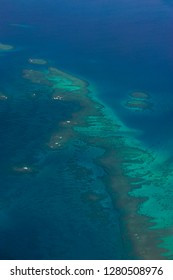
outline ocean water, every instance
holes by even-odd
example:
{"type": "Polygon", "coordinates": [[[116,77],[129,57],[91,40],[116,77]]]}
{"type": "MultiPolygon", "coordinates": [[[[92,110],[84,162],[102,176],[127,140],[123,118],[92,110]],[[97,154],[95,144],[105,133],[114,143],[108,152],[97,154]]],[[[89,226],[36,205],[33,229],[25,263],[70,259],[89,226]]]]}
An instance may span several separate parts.
{"type": "Polygon", "coordinates": [[[172,201],[173,194],[172,185],[173,171],[172,144],[173,132],[172,128],[173,102],[172,90],[173,58],[171,29],[173,21],[172,11],[173,7],[171,0],[147,0],[143,2],[134,0],[108,1],[56,0],[32,1],[18,0],[15,4],[9,0],[0,0],[1,7],[0,18],[0,43],[14,45],[12,51],[0,51],[0,92],[7,96],[8,100],[0,100],[0,129],[1,133],[0,150],[1,155],[0,172],[0,259],[86,259],[173,258],[172,221],[173,214],[172,201]],[[98,115],[91,119],[87,126],[83,124],[74,128],[77,134],[65,136],[68,141],[63,147],[51,150],[48,144],[55,130],[61,131],[60,123],[71,119],[82,104],[75,99],[65,102],[55,102],[52,98],[52,88],[41,82],[34,83],[23,77],[23,69],[33,69],[44,73],[48,70],[45,65],[33,65],[27,61],[31,58],[41,58],[48,61],[48,66],[57,68],[89,83],[90,99],[96,98],[97,102],[90,105],[100,108],[97,103],[104,105],[104,119],[98,108],[98,115]],[[152,106],[144,110],[132,110],[126,106],[132,92],[143,92],[149,95],[152,106]],[[115,134],[123,138],[123,143],[120,147],[119,162],[114,170],[114,159],[103,160],[104,152],[117,151],[121,143],[111,144],[115,140],[114,129],[114,121],[122,127],[115,134]],[[22,169],[25,165],[32,168],[32,172],[26,172],[22,169]],[[115,189],[110,180],[115,177],[115,189]],[[122,184],[122,179],[129,182],[122,184]],[[150,248],[151,239],[154,245],[150,248]],[[123,170],[120,175],[119,166],[123,170]]]}

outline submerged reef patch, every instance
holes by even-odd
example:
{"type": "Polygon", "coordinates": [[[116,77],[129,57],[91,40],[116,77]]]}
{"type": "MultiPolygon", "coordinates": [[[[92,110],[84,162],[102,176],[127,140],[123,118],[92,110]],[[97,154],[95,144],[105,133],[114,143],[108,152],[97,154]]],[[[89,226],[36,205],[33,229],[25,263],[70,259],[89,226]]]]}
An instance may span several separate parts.
{"type": "Polygon", "coordinates": [[[24,70],[23,71],[23,77],[29,80],[33,83],[45,85],[50,86],[53,84],[51,82],[47,80],[44,72],[31,69],[26,69],[24,70]]]}
{"type": "Polygon", "coordinates": [[[143,110],[150,109],[152,106],[152,104],[145,101],[139,100],[141,101],[133,100],[129,100],[131,101],[127,101],[126,106],[127,108],[137,110],[143,110]]]}
{"type": "Polygon", "coordinates": [[[13,49],[14,47],[12,45],[4,44],[0,43],[0,51],[9,51],[13,49]]]}
{"type": "Polygon", "coordinates": [[[8,97],[4,94],[0,92],[0,100],[2,100],[3,101],[8,99],[8,97]]]}
{"type": "Polygon", "coordinates": [[[43,59],[34,58],[30,58],[28,61],[30,62],[28,63],[39,65],[43,65],[47,64],[47,61],[43,59]]]}
{"type": "Polygon", "coordinates": [[[127,108],[131,110],[137,111],[141,111],[148,110],[152,109],[153,105],[148,99],[150,98],[149,94],[144,92],[137,91],[135,92],[131,92],[128,96],[128,98],[124,103],[125,108],[127,108]]]}
{"type": "Polygon", "coordinates": [[[35,169],[32,169],[34,168],[26,165],[24,166],[13,166],[12,171],[13,169],[13,172],[17,173],[21,174],[19,173],[24,174],[30,174],[35,172],[35,169]]]}
{"type": "Polygon", "coordinates": [[[136,91],[138,92],[133,92],[129,94],[132,98],[141,99],[148,99],[149,98],[149,94],[144,92],[136,91]]]}
{"type": "MultiPolygon", "coordinates": [[[[28,79],[32,84],[39,84],[42,86],[48,86],[51,90],[50,99],[53,102],[64,102],[68,105],[71,102],[78,104],[77,108],[70,118],[64,121],[59,122],[50,136],[49,141],[44,145],[50,150],[58,153],[59,149],[63,149],[69,144],[80,149],[79,143],[84,143],[88,147],[101,149],[103,152],[95,158],[94,162],[103,172],[96,178],[105,186],[114,206],[119,208],[121,215],[121,223],[124,241],[127,246],[133,245],[134,251],[133,258],[146,259],[173,259],[173,244],[168,245],[172,231],[173,207],[171,202],[173,197],[172,187],[173,173],[173,164],[164,157],[160,158],[155,156],[154,152],[143,147],[141,143],[136,140],[132,133],[123,136],[126,129],[116,116],[114,119],[107,113],[105,106],[89,91],[88,83],[79,78],[75,77],[56,68],[50,67],[38,72],[34,69],[24,70],[24,78],[28,79]]],[[[141,92],[136,92],[129,95],[129,99],[126,103],[126,107],[138,110],[143,110],[151,108],[151,103],[148,102],[149,95],[141,92]]],[[[71,164],[72,172],[73,176],[80,177],[77,173],[80,169],[81,174],[88,175],[92,183],[92,178],[93,174],[77,162],[74,157],[73,164],[71,164]]],[[[103,199],[102,195],[93,191],[81,195],[81,198],[91,204],[100,203],[103,199]]]]}

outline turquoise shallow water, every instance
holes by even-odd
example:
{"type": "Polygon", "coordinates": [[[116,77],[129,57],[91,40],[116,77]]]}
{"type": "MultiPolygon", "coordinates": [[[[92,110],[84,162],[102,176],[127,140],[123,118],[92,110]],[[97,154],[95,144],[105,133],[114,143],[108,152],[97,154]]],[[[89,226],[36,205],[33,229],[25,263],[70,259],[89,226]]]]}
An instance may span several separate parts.
{"type": "MultiPolygon", "coordinates": [[[[72,102],[68,106],[54,103],[49,99],[52,92],[43,86],[29,83],[21,77],[22,69],[33,67],[27,63],[30,57],[47,59],[50,64],[90,82],[93,94],[99,97],[113,112],[107,111],[107,117],[118,119],[122,125],[121,134],[129,146],[141,148],[152,156],[147,156],[141,152],[126,152],[132,161],[123,165],[126,178],[140,178],[140,188],[130,190],[129,194],[133,202],[133,197],[147,197],[147,201],[138,207],[138,213],[151,218],[156,224],[150,228],[160,229],[159,239],[162,238],[166,248],[172,248],[171,230],[172,226],[172,140],[173,136],[171,127],[172,109],[172,65],[173,61],[171,28],[173,19],[171,1],[147,1],[143,3],[136,1],[103,1],[51,1],[38,2],[18,1],[15,6],[9,1],[2,2],[3,9],[1,19],[1,42],[15,45],[14,51],[0,53],[1,91],[7,93],[9,99],[5,102],[1,102],[1,166],[1,223],[2,249],[1,258],[32,258],[109,259],[128,258],[128,253],[123,244],[123,233],[119,230],[120,212],[112,202],[112,198],[99,178],[103,174],[103,170],[93,163],[92,156],[83,152],[79,165],[85,167],[90,175],[84,176],[84,171],[78,171],[78,182],[68,169],[69,159],[78,158],[77,148],[83,150],[79,145],[61,151],[57,156],[63,163],[63,169],[54,153],[50,155],[44,145],[57,123],[69,118],[79,105],[72,102]],[[152,110],[135,112],[127,109],[124,104],[132,91],[142,91],[148,93],[153,104],[152,110]],[[42,166],[42,172],[31,176],[17,176],[9,173],[9,166],[23,163],[42,166]],[[91,192],[91,188],[95,194],[99,191],[104,199],[90,203],[84,202],[83,192],[91,192]],[[32,92],[38,93],[35,101],[31,97],[32,92]],[[12,246],[12,236],[17,242],[12,246]],[[44,233],[45,224],[47,224],[47,229],[44,233]],[[97,216],[93,215],[96,210],[97,216]]],[[[96,121],[94,127],[82,128],[87,135],[95,133],[95,127],[101,125],[96,121]]],[[[172,251],[165,254],[172,259],[172,251]]],[[[41,66],[36,69],[42,70],[45,68],[41,66]]]]}

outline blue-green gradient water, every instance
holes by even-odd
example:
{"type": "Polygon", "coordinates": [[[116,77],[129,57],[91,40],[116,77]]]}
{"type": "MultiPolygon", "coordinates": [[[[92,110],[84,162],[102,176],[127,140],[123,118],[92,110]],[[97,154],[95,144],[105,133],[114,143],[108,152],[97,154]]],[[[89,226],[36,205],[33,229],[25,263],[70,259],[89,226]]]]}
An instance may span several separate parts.
{"type": "MultiPolygon", "coordinates": [[[[79,77],[89,82],[94,90],[93,94],[97,95],[115,114],[126,127],[135,131],[134,136],[146,149],[150,149],[157,158],[165,158],[159,164],[166,162],[173,163],[172,141],[173,137],[172,123],[173,109],[173,82],[172,78],[173,70],[173,54],[172,50],[173,38],[171,34],[173,21],[173,2],[169,0],[147,0],[143,1],[131,0],[86,0],[43,0],[36,1],[16,0],[0,0],[0,42],[15,46],[14,50],[7,52],[0,52],[0,92],[7,94],[9,98],[6,102],[0,100],[0,254],[0,259],[121,259],[128,258],[128,253],[123,241],[124,234],[120,226],[121,220],[119,211],[113,203],[110,195],[100,179],[104,171],[94,161],[98,154],[103,152],[98,148],[89,152],[87,147],[80,145],[70,145],[56,153],[50,152],[45,146],[56,124],[71,117],[77,106],[73,103],[66,105],[52,102],[49,90],[42,86],[32,85],[26,80],[22,78],[22,71],[32,66],[28,64],[28,58],[42,58],[48,60],[49,64],[79,77]],[[123,105],[132,91],[140,91],[148,93],[153,106],[151,110],[137,112],[127,109],[123,105]],[[11,172],[11,167],[21,164],[26,164],[39,167],[39,172],[29,175],[21,175],[11,172]],[[92,173],[88,175],[79,170],[77,179],[74,175],[73,164],[74,160],[88,169],[92,173]],[[105,199],[87,202],[83,193],[98,193],[105,199]],[[33,100],[30,96],[33,92],[37,92],[37,98],[33,100]]],[[[172,197],[172,184],[169,188],[170,197],[172,197]]],[[[149,210],[144,209],[144,214],[149,210]]]]}

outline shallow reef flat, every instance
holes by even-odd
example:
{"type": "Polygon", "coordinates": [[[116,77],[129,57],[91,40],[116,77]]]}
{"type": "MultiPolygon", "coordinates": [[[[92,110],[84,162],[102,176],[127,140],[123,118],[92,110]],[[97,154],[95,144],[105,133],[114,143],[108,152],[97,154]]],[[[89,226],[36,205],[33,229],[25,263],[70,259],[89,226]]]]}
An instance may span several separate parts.
{"type": "Polygon", "coordinates": [[[64,90],[70,92],[81,93],[82,90],[83,94],[87,89],[87,87],[88,83],[80,79],[69,74],[59,70],[59,69],[53,67],[49,67],[48,69],[47,78],[48,80],[53,82],[53,88],[55,89],[64,90]]]}
{"type": "MultiPolygon", "coordinates": [[[[70,118],[58,124],[54,129],[49,142],[44,144],[54,151],[64,148],[70,143],[78,146],[77,142],[84,143],[89,147],[98,148],[102,150],[102,154],[96,157],[95,162],[103,171],[103,174],[99,177],[106,188],[115,206],[118,207],[121,213],[121,223],[124,242],[127,246],[133,246],[135,255],[130,257],[142,259],[173,259],[172,231],[173,207],[171,202],[173,198],[173,193],[171,187],[171,183],[173,179],[173,167],[172,162],[165,157],[156,156],[154,152],[145,148],[140,142],[136,140],[132,133],[127,136],[123,136],[126,129],[117,117],[113,118],[107,112],[104,105],[90,91],[88,87],[88,83],[70,74],[64,72],[56,68],[50,67],[43,71],[27,70],[24,71],[24,77],[34,83],[49,86],[52,93],[50,98],[54,102],[72,102],[79,105],[70,118]]],[[[134,103],[136,108],[144,109],[142,103],[144,99],[148,99],[148,95],[136,93],[129,97],[135,99],[134,103]]],[[[100,200],[99,196],[93,193],[89,193],[84,196],[90,203],[95,203],[100,200]]],[[[74,161],[71,166],[74,177],[79,167],[79,163],[74,161]]],[[[85,170],[82,166],[80,170],[85,170]]]]}

